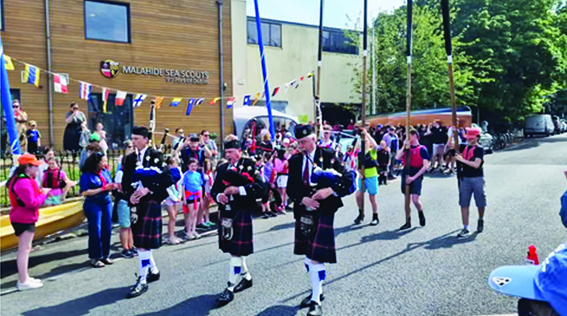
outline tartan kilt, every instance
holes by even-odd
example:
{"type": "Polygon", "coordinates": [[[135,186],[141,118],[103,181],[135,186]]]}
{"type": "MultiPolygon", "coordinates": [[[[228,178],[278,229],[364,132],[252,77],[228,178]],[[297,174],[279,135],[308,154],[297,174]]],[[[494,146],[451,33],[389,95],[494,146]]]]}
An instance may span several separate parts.
{"type": "Polygon", "coordinates": [[[334,219],[334,215],[323,215],[318,218],[317,222],[317,231],[313,237],[308,237],[303,235],[300,228],[300,223],[299,219],[296,219],[295,228],[295,241],[294,254],[299,255],[306,255],[309,259],[323,263],[336,263],[335,237],[333,225],[334,219]]]}
{"type": "Polygon", "coordinates": [[[151,199],[150,201],[139,204],[137,208],[138,220],[135,224],[132,224],[132,231],[134,239],[134,246],[143,249],[156,249],[160,248],[162,241],[162,223],[161,204],[151,199]]]}
{"type": "Polygon", "coordinates": [[[218,229],[219,233],[219,248],[225,253],[229,253],[234,256],[240,257],[249,255],[253,253],[253,229],[251,212],[242,210],[237,212],[237,213],[233,219],[233,236],[231,240],[225,240],[222,236],[221,227],[222,220],[223,216],[221,211],[219,213],[218,229]]]}

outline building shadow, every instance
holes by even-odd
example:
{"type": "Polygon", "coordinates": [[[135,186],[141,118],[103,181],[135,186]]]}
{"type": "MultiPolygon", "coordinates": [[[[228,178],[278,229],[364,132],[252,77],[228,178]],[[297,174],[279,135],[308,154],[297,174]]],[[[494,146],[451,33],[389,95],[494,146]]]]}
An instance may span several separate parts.
{"type": "Polygon", "coordinates": [[[275,305],[277,306],[272,306],[264,310],[256,315],[257,316],[294,316],[298,314],[299,308],[297,307],[288,306],[284,305],[275,305]]]}
{"type": "MultiPolygon", "coordinates": [[[[88,249],[84,249],[68,251],[63,251],[49,254],[37,255],[31,255],[29,259],[29,269],[30,269],[39,265],[55,261],[67,259],[83,255],[87,255],[88,249]]],[[[4,278],[12,275],[17,274],[17,268],[16,259],[5,260],[7,261],[2,261],[0,267],[0,278],[4,278]]]]}
{"type": "Polygon", "coordinates": [[[201,295],[201,296],[190,298],[176,305],[166,309],[159,311],[150,313],[140,314],[136,315],[150,316],[171,315],[175,315],[208,316],[211,311],[218,308],[216,301],[218,295],[201,295]]]}
{"type": "Polygon", "coordinates": [[[57,305],[39,308],[25,312],[21,315],[29,316],[58,315],[74,316],[90,314],[91,309],[112,304],[123,299],[127,294],[130,286],[126,287],[107,289],[101,291],[87,296],[65,302],[57,305]]]}

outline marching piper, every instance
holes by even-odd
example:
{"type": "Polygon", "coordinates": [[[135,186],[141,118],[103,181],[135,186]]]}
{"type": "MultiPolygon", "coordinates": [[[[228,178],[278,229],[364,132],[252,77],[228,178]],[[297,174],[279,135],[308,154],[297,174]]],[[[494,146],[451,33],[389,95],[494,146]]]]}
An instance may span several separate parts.
{"type": "Polygon", "coordinates": [[[234,299],[234,293],[242,291],[252,286],[252,278],[247,266],[245,257],[253,253],[253,237],[252,214],[257,205],[257,199],[261,199],[263,191],[263,180],[256,167],[255,161],[250,158],[243,158],[240,141],[229,135],[224,145],[227,162],[218,166],[216,179],[211,190],[211,195],[219,206],[219,247],[222,251],[231,255],[229,272],[228,285],[224,292],[218,297],[217,301],[220,306],[224,306],[234,299]],[[240,277],[240,282],[236,283],[240,277]]]}
{"type": "Polygon", "coordinates": [[[295,233],[295,241],[294,254],[306,256],[304,264],[309,273],[312,286],[312,293],[301,302],[300,307],[309,307],[308,316],[315,316],[322,315],[322,284],[326,276],[326,271],[324,263],[337,263],[336,257],[334,231],[333,225],[335,212],[344,205],[340,198],[354,192],[354,171],[345,172],[341,163],[336,157],[334,151],[316,146],[316,137],[310,125],[299,125],[294,128],[301,153],[295,155],[289,159],[289,178],[287,188],[288,195],[294,203],[295,233]]]}
{"type": "Polygon", "coordinates": [[[160,274],[152,254],[152,249],[157,249],[161,246],[162,234],[161,202],[168,197],[167,188],[181,179],[179,172],[171,172],[165,167],[161,152],[149,147],[149,130],[145,127],[133,127],[132,142],[136,150],[126,157],[123,170],[122,187],[127,200],[132,207],[132,231],[134,239],[134,245],[138,250],[139,268],[138,279],[136,283],[130,290],[127,297],[131,298],[139,296],[148,290],[148,283],[159,280],[160,274]]]}

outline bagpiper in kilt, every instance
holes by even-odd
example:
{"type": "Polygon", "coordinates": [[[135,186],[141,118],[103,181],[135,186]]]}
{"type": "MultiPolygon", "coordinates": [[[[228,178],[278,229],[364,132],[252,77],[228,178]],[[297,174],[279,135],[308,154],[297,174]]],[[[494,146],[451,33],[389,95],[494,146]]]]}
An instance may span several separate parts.
{"type": "Polygon", "coordinates": [[[249,158],[243,158],[239,140],[228,140],[224,145],[226,158],[230,161],[218,166],[215,180],[211,190],[211,195],[219,206],[219,247],[222,251],[231,255],[229,273],[228,285],[224,292],[217,299],[218,304],[222,306],[227,304],[234,299],[234,293],[242,291],[252,286],[252,279],[247,267],[245,257],[253,253],[253,237],[252,214],[257,206],[256,200],[262,198],[263,188],[263,180],[256,167],[256,162],[249,158]],[[239,276],[242,280],[237,283],[239,276]]]}
{"type": "Polygon", "coordinates": [[[307,256],[304,263],[309,274],[312,285],[312,293],[301,302],[301,307],[309,307],[308,316],[322,315],[322,284],[326,276],[325,263],[337,263],[336,255],[333,222],[335,213],[343,204],[341,198],[353,192],[354,174],[344,170],[333,150],[316,146],[316,138],[310,125],[297,125],[295,129],[295,133],[301,153],[293,156],[289,161],[289,175],[287,191],[294,204],[295,232],[295,241],[294,254],[307,256]]]}
{"type": "Polygon", "coordinates": [[[132,208],[132,231],[134,239],[134,245],[138,248],[139,270],[137,283],[131,288],[127,298],[138,297],[149,289],[147,283],[159,280],[160,275],[151,251],[153,249],[157,249],[161,246],[162,232],[161,203],[168,195],[166,189],[180,179],[180,173],[171,173],[165,165],[163,161],[161,152],[148,147],[148,138],[149,132],[146,127],[133,127],[132,141],[136,151],[126,157],[123,170],[122,187],[127,200],[132,208]]]}

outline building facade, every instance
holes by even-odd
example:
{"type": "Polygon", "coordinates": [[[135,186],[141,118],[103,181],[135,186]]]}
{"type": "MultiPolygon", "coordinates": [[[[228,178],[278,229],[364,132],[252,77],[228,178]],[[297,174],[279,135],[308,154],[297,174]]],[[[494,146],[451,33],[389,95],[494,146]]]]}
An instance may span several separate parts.
{"type": "MultiPolygon", "coordinates": [[[[283,112],[307,121],[314,121],[313,97],[314,93],[313,77],[300,82],[298,88],[292,87],[286,91],[285,84],[310,72],[315,73],[317,68],[318,26],[263,19],[261,22],[270,91],[279,86],[280,90],[272,99],[272,107],[283,112]]],[[[352,64],[360,63],[362,57],[358,47],[345,35],[343,30],[334,28],[323,28],[323,45],[321,85],[321,99],[323,107],[333,111],[340,110],[341,106],[349,104],[360,104],[361,95],[355,92],[351,80],[355,75],[352,64]]],[[[232,17],[233,89],[236,96],[264,91],[263,80],[255,18],[246,16],[246,0],[232,0],[232,17]]],[[[265,103],[259,102],[259,106],[265,103]]]]}
{"type": "MultiPolygon", "coordinates": [[[[2,34],[5,54],[14,59],[15,70],[8,72],[13,98],[19,98],[30,120],[35,120],[43,137],[42,144],[53,144],[56,149],[61,149],[67,114],[71,102],[76,102],[88,117],[89,127],[93,130],[97,122],[103,122],[111,143],[118,145],[129,135],[133,125],[148,125],[152,95],[165,97],[161,108],[156,111],[156,131],[181,127],[190,133],[206,129],[218,134],[221,129],[221,109],[224,116],[225,134],[232,131],[232,112],[219,102],[211,106],[208,101],[220,95],[219,18],[219,3],[215,0],[122,0],[118,1],[94,0],[57,0],[35,1],[1,0],[2,34]],[[54,93],[49,89],[51,77],[42,72],[39,87],[21,82],[20,75],[25,66],[17,61],[26,63],[70,77],[67,94],[54,93]],[[94,87],[89,101],[79,99],[80,81],[90,83],[94,87]],[[195,107],[188,117],[184,113],[189,98],[207,98],[203,104],[195,107]],[[129,92],[122,107],[114,104],[117,90],[129,92]],[[149,95],[139,108],[133,108],[133,100],[138,93],[149,95]],[[110,90],[106,113],[103,108],[101,86],[110,90]],[[179,107],[170,107],[171,98],[183,98],[179,107]],[[48,38],[51,48],[48,54],[48,38]]],[[[231,2],[222,3],[223,42],[223,67],[226,86],[225,95],[232,95],[231,2]]]]}

